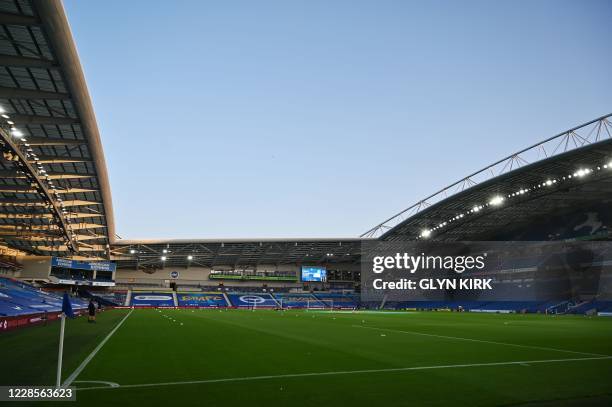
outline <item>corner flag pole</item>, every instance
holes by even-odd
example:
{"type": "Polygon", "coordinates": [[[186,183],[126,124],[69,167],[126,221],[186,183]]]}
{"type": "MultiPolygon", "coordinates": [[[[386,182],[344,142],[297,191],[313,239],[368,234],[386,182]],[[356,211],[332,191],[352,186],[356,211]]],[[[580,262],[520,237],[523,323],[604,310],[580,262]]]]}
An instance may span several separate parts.
{"type": "Polygon", "coordinates": [[[68,294],[64,293],[62,304],[62,312],[60,315],[61,324],[60,327],[60,335],[59,342],[58,359],[56,385],[57,389],[61,387],[61,375],[63,355],[64,334],[65,330],[65,322],[67,317],[74,318],[74,314],[72,308],[68,294]]]}
{"type": "Polygon", "coordinates": [[[59,346],[58,359],[57,370],[56,387],[59,388],[61,387],[61,372],[62,368],[63,350],[64,335],[65,327],[65,320],[66,318],[63,312],[60,316],[61,323],[60,332],[59,346]]]}

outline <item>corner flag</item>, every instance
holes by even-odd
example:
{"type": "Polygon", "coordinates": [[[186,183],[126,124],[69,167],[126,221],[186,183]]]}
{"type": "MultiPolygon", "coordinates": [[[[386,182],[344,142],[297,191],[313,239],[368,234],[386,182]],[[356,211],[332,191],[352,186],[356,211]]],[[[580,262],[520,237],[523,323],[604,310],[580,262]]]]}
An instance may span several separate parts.
{"type": "Polygon", "coordinates": [[[68,293],[64,293],[63,298],[62,309],[62,313],[63,311],[64,315],[70,318],[74,318],[75,316],[73,312],[71,304],[68,293]]]}
{"type": "Polygon", "coordinates": [[[71,318],[75,317],[71,304],[69,296],[66,291],[63,296],[62,307],[62,314],[60,314],[60,318],[61,322],[60,327],[60,335],[58,355],[58,360],[56,382],[56,387],[59,388],[61,387],[61,374],[63,354],[64,333],[65,327],[65,323],[66,317],[71,318]]]}

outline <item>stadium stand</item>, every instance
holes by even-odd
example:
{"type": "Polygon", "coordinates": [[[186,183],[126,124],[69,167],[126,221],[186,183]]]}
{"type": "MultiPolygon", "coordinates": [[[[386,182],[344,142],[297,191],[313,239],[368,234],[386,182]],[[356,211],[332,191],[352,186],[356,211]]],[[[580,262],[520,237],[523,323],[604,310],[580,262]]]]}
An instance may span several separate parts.
{"type": "Polygon", "coordinates": [[[552,308],[559,301],[404,301],[406,302],[387,303],[385,309],[403,309],[426,310],[451,310],[453,311],[460,310],[476,312],[498,312],[502,313],[506,312],[543,313],[559,313],[552,308]]]}
{"type": "Polygon", "coordinates": [[[84,296],[88,298],[92,298],[96,301],[104,305],[111,306],[122,306],[125,302],[127,294],[125,291],[98,291],[94,292],[88,291],[84,291],[84,296]]]}
{"type": "Polygon", "coordinates": [[[327,307],[339,309],[354,309],[358,307],[358,301],[357,297],[351,295],[336,293],[316,293],[313,295],[327,307]]]}
{"type": "Polygon", "coordinates": [[[135,307],[174,307],[175,305],[173,294],[170,292],[132,292],[130,304],[135,307]]]}
{"type": "Polygon", "coordinates": [[[604,312],[611,313],[612,311],[612,301],[598,301],[597,304],[597,311],[600,312],[604,312]]]}
{"type": "Polygon", "coordinates": [[[270,293],[228,293],[227,296],[229,299],[231,306],[241,308],[274,308],[279,307],[279,303],[275,299],[270,293]]]}
{"type": "MultiPolygon", "coordinates": [[[[358,307],[358,301],[355,295],[332,293],[267,293],[260,291],[246,291],[202,292],[197,291],[172,293],[167,290],[161,291],[134,291],[129,294],[130,301],[129,305],[136,307],[176,307],[219,308],[225,307],[254,308],[328,308],[333,307],[339,309],[353,309],[358,307]],[[173,300],[176,295],[176,304],[173,300]]],[[[95,292],[87,291],[86,297],[93,298],[105,305],[118,306],[124,306],[127,294],[123,291],[106,292],[102,291],[95,292]]]]}
{"type": "MultiPolygon", "coordinates": [[[[61,297],[38,289],[28,284],[7,278],[0,278],[0,316],[9,316],[24,315],[45,312],[57,312],[61,311],[62,301],[61,297]]],[[[72,302],[75,309],[86,309],[87,303],[77,298],[73,298],[72,302]]]]}
{"type": "Polygon", "coordinates": [[[191,292],[187,293],[181,293],[177,294],[178,305],[182,307],[192,307],[209,308],[228,307],[228,303],[225,296],[221,293],[209,292],[191,292]]]}
{"type": "Polygon", "coordinates": [[[602,312],[606,313],[608,312],[612,312],[612,301],[605,301],[594,299],[589,300],[581,302],[569,307],[568,308],[565,313],[570,314],[584,314],[592,312],[602,312]]]}
{"type": "MultiPolygon", "coordinates": [[[[234,306],[278,306],[279,293],[303,289],[353,288],[359,274],[348,269],[359,262],[361,245],[369,240],[396,241],[558,240],[573,239],[594,241],[611,239],[612,216],[610,210],[612,155],[612,127],[609,114],[572,128],[510,155],[445,187],[380,223],[360,237],[346,239],[126,240],[116,237],[109,183],[100,136],[73,40],[64,13],[51,2],[5,2],[9,15],[0,24],[6,32],[20,31],[6,42],[4,51],[11,61],[28,49],[35,49],[53,63],[53,70],[40,69],[27,57],[22,66],[4,65],[7,80],[0,131],[5,157],[17,157],[4,163],[3,176],[7,184],[28,192],[36,184],[37,194],[0,191],[2,198],[9,201],[0,210],[7,220],[15,215],[13,204],[21,207],[19,217],[39,219],[41,207],[58,232],[58,244],[40,244],[49,237],[41,232],[28,231],[30,239],[14,239],[11,231],[3,240],[7,248],[29,254],[69,257],[79,254],[94,259],[115,261],[120,275],[126,273],[118,284],[126,291],[138,289],[126,298],[122,294],[90,292],[94,297],[109,304],[132,304],[136,306],[171,306],[200,303],[194,298],[180,301],[175,293],[168,294],[170,277],[180,293],[226,293],[234,306]],[[328,267],[330,280],[320,287],[302,287],[297,271],[288,269],[298,264],[319,264],[328,267]],[[38,170],[43,161],[53,164],[53,175],[68,186],[60,197],[50,193],[51,179],[38,170]],[[79,219],[78,234],[68,227],[71,220],[61,208],[63,201],[78,202],[70,216],[79,219]],[[70,122],[69,126],[55,128],[52,136],[33,124],[41,120],[47,124],[70,122]],[[52,101],[53,107],[23,108],[38,98],[52,101]],[[28,155],[45,158],[36,165],[14,166],[28,161],[28,155]],[[34,89],[29,80],[14,81],[27,76],[45,84],[44,88],[34,89]],[[210,281],[219,279],[220,285],[237,277],[237,285],[226,284],[221,290],[210,281]],[[197,266],[204,270],[192,280],[185,277],[197,266]],[[19,126],[22,138],[12,137],[10,125],[19,126]],[[269,270],[249,270],[254,265],[277,265],[269,270]],[[62,144],[73,145],[77,140],[79,145],[67,154],[62,144]],[[266,281],[266,285],[243,284],[255,279],[266,281]],[[241,300],[248,295],[259,304],[241,300]],[[178,277],[171,277],[168,272],[172,267],[178,277]],[[93,187],[84,191],[82,182],[93,187]],[[240,272],[234,265],[245,266],[240,272]],[[57,24],[65,29],[51,29],[57,24]],[[35,141],[26,145],[27,137],[35,141]]],[[[573,286],[570,276],[549,276],[550,265],[538,263],[537,258],[525,257],[502,262],[497,273],[510,282],[498,283],[494,295],[468,298],[453,295],[450,302],[429,300],[429,308],[463,306],[484,311],[525,310],[531,312],[580,313],[602,306],[607,309],[607,303],[589,299],[598,294],[592,281],[600,281],[597,274],[573,286]],[[537,285],[547,287],[548,295],[540,295],[537,285]]],[[[55,309],[56,294],[45,296],[33,288],[2,289],[3,309],[7,312],[55,309]]],[[[422,306],[421,302],[360,304],[353,296],[320,292],[312,296],[323,305],[337,308],[422,306]]],[[[94,282],[90,273],[60,270],[52,277],[64,277],[78,283],[111,282],[111,276],[100,273],[94,282]]],[[[0,257],[0,269],[16,270],[20,267],[10,257],[0,257]]],[[[291,295],[290,306],[299,306],[305,297],[291,295]]],[[[3,227],[21,232],[21,226],[6,221],[3,227]]]]}
{"type": "Polygon", "coordinates": [[[274,296],[282,308],[325,308],[326,304],[316,298],[313,294],[305,293],[306,294],[298,293],[275,293],[274,296]]]}

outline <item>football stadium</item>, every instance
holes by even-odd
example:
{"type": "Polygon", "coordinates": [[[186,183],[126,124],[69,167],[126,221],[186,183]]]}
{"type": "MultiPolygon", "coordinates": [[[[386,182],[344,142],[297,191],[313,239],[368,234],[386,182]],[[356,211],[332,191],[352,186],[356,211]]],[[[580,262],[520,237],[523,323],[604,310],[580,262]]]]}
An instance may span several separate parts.
{"type": "Polygon", "coordinates": [[[103,145],[76,46],[63,5],[59,0],[0,0],[0,148],[0,333],[2,402],[18,405],[77,403],[84,406],[185,404],[223,406],[268,405],[386,405],[505,406],[612,405],[612,114],[589,118],[572,128],[542,135],[529,146],[470,174],[456,176],[449,168],[448,179],[462,178],[424,198],[352,238],[141,239],[121,239],[117,235],[103,145]]]}

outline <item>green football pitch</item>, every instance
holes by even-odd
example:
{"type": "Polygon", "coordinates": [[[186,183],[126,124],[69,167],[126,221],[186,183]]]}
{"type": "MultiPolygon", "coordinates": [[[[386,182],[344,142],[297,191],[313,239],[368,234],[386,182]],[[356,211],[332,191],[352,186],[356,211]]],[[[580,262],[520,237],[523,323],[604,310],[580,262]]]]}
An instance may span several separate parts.
{"type": "MultiPolygon", "coordinates": [[[[70,319],[66,325],[64,381],[74,379],[72,385],[78,387],[76,403],[56,403],[63,405],[103,406],[124,405],[162,406],[184,405],[221,406],[288,406],[511,405],[555,406],[560,405],[612,405],[612,323],[612,319],[592,317],[430,312],[341,312],[246,310],[112,310],[101,313],[96,324],[88,324],[85,318],[70,319]]],[[[13,331],[0,335],[1,363],[1,385],[52,385],[55,377],[59,323],[13,331]]]]}

